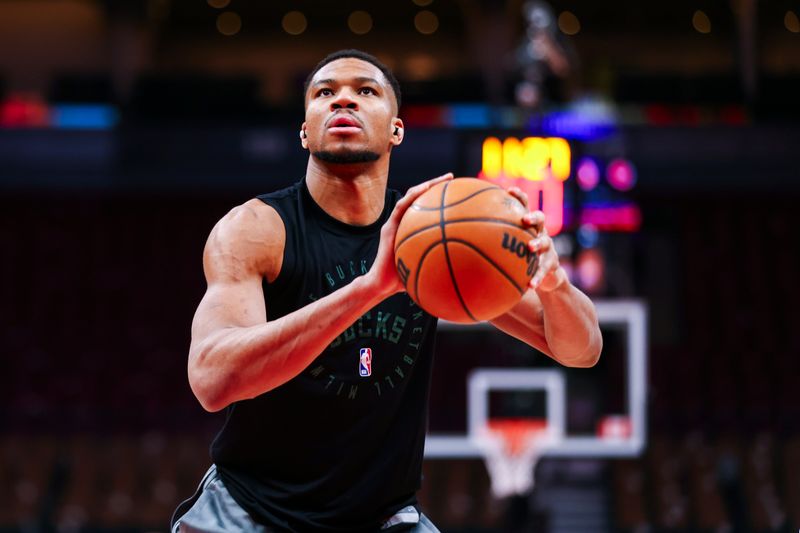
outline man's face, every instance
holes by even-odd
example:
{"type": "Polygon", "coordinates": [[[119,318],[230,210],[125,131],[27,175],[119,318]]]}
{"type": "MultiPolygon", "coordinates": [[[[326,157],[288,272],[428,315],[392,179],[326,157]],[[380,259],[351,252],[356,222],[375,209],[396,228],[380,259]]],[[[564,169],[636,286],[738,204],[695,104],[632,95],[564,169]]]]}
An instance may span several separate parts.
{"type": "Polygon", "coordinates": [[[303,141],[303,145],[308,148],[315,157],[331,163],[355,163],[373,161],[388,151],[390,146],[398,144],[402,138],[402,122],[397,118],[396,101],[392,88],[379,69],[370,63],[356,58],[342,58],[327,64],[316,73],[310,83],[306,96],[306,119],[302,126],[307,136],[303,141]],[[399,128],[399,135],[394,135],[395,128],[399,128]]]}

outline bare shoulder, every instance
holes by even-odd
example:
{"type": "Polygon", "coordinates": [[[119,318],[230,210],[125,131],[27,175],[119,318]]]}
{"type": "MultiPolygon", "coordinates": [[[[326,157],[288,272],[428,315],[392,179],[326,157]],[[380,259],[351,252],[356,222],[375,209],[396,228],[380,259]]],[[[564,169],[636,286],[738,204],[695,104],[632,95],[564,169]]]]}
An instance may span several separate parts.
{"type": "Polygon", "coordinates": [[[234,208],[221,218],[211,231],[204,250],[204,267],[208,281],[240,281],[257,276],[273,281],[280,271],[286,239],[285,227],[281,218],[274,208],[257,199],[252,199],[234,208]]]}

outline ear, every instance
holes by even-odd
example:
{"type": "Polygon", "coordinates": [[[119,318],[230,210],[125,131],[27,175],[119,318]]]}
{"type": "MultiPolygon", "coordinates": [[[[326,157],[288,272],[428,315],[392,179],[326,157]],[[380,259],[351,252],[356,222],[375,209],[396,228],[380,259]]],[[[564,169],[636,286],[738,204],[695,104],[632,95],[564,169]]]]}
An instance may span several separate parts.
{"type": "Polygon", "coordinates": [[[304,149],[308,149],[308,142],[306,130],[306,122],[303,122],[301,126],[300,133],[299,131],[301,145],[304,149]]]}
{"type": "Polygon", "coordinates": [[[399,118],[395,117],[391,125],[391,131],[392,135],[390,141],[392,145],[397,146],[401,144],[403,140],[404,136],[404,126],[403,121],[399,118]]]}

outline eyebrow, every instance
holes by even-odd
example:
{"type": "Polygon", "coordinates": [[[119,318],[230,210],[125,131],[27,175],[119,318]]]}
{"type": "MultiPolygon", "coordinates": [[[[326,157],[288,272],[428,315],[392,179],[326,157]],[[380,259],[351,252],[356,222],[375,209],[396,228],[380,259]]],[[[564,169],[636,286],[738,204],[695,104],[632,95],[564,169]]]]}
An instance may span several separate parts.
{"type": "MultiPolygon", "coordinates": [[[[370,77],[355,77],[354,80],[361,83],[372,83],[380,86],[381,85],[377,79],[370,77]]],[[[323,79],[313,83],[311,87],[315,87],[320,85],[324,85],[333,84],[337,83],[337,80],[329,78],[327,79],[323,79]]]]}

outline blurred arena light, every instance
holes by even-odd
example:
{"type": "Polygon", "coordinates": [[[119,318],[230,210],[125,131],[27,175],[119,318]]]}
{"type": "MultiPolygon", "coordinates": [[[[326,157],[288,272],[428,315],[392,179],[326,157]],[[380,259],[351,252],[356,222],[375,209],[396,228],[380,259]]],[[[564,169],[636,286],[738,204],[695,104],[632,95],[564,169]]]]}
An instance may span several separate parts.
{"type": "Polygon", "coordinates": [[[348,18],[348,26],[351,31],[356,34],[361,35],[368,33],[372,28],[373,24],[373,20],[371,16],[368,12],[362,10],[358,10],[351,13],[348,18]]]}
{"type": "Polygon", "coordinates": [[[609,203],[588,203],[583,205],[580,213],[579,220],[579,224],[590,224],[595,227],[598,231],[607,232],[636,232],[641,229],[642,221],[642,215],[641,210],[636,204],[628,202],[618,203],[609,203]]]}
{"type": "Polygon", "coordinates": [[[591,293],[599,292],[605,285],[605,259],[601,251],[596,248],[581,251],[578,255],[575,266],[575,275],[580,286],[588,292],[591,293]]]}
{"type": "Polygon", "coordinates": [[[576,233],[576,238],[579,245],[585,249],[593,248],[598,245],[599,237],[598,228],[593,224],[589,223],[585,223],[580,225],[576,233]]]}
{"type": "Polygon", "coordinates": [[[522,10],[528,26],[526,30],[529,36],[533,37],[536,33],[544,31],[550,31],[552,27],[553,17],[552,9],[547,3],[536,1],[529,1],[523,5],[522,10]]]}
{"type": "Polygon", "coordinates": [[[439,68],[438,60],[433,55],[425,53],[416,53],[407,57],[404,63],[404,74],[406,78],[413,81],[417,81],[429,79],[435,75],[439,68]]]}
{"type": "Polygon", "coordinates": [[[307,20],[304,14],[299,11],[291,11],[286,13],[282,19],[282,27],[285,32],[291,35],[301,35],[307,28],[307,20]]]}
{"type": "Polygon", "coordinates": [[[618,158],[611,161],[607,168],[607,182],[615,189],[621,191],[629,191],[636,183],[636,171],[631,162],[625,159],[618,158]]]}
{"type": "Polygon", "coordinates": [[[529,129],[532,133],[541,133],[549,136],[553,136],[584,141],[594,141],[612,135],[617,131],[619,122],[615,108],[610,104],[599,99],[588,96],[572,102],[563,108],[541,113],[542,114],[530,118],[529,129]]]}
{"type": "Polygon", "coordinates": [[[562,230],[564,218],[564,181],[569,178],[571,171],[571,150],[567,140],[559,138],[528,137],[521,139],[509,136],[502,142],[496,137],[487,137],[482,144],[482,168],[478,175],[480,179],[490,180],[502,187],[516,186],[525,192],[531,200],[531,207],[540,209],[545,213],[547,230],[550,235],[556,235],[562,230]]]}
{"type": "Polygon", "coordinates": [[[794,11],[788,10],[784,17],[784,25],[786,29],[790,32],[795,33],[800,33],[800,20],[797,15],[794,11]]]}
{"type": "Polygon", "coordinates": [[[597,427],[597,435],[604,439],[617,440],[630,438],[632,428],[630,418],[626,416],[614,415],[610,415],[602,418],[597,427]]]}
{"type": "Polygon", "coordinates": [[[235,12],[227,11],[220,14],[217,18],[216,25],[219,32],[226,36],[232,36],[237,34],[241,30],[242,24],[241,17],[235,12]]]}
{"type": "Polygon", "coordinates": [[[558,18],[558,27],[561,32],[567,35],[574,35],[580,32],[581,27],[580,22],[576,15],[569,11],[563,11],[558,18]]]}
{"type": "Polygon", "coordinates": [[[47,104],[38,95],[22,93],[11,93],[4,101],[0,102],[0,127],[7,128],[27,128],[31,127],[36,128],[49,126],[50,120],[50,110],[47,104]]]}
{"type": "Polygon", "coordinates": [[[427,10],[418,12],[414,19],[414,25],[418,32],[427,35],[435,33],[438,30],[439,22],[437,15],[431,11],[427,10]]]}
{"type": "Polygon", "coordinates": [[[104,104],[53,104],[51,111],[51,127],[66,129],[110,129],[116,126],[119,121],[119,113],[114,107],[104,104]]]}
{"type": "Polygon", "coordinates": [[[529,81],[522,81],[517,86],[515,90],[515,97],[517,102],[522,106],[532,108],[537,106],[541,99],[541,90],[538,85],[529,81]]]}
{"type": "Polygon", "coordinates": [[[711,23],[709,18],[705,12],[701,10],[696,10],[692,18],[692,25],[696,31],[703,34],[707,34],[711,32],[711,23]]]}
{"type": "Polygon", "coordinates": [[[230,0],[207,0],[208,5],[214,8],[221,9],[225,8],[226,7],[230,4],[230,0]]]}
{"type": "Polygon", "coordinates": [[[577,166],[576,175],[577,183],[582,190],[587,192],[593,190],[599,182],[600,176],[599,168],[596,162],[590,157],[584,157],[579,162],[577,166]]]}
{"type": "Polygon", "coordinates": [[[486,106],[479,104],[454,104],[449,107],[449,113],[448,122],[457,128],[488,128],[491,123],[491,119],[489,110],[486,106]]]}

